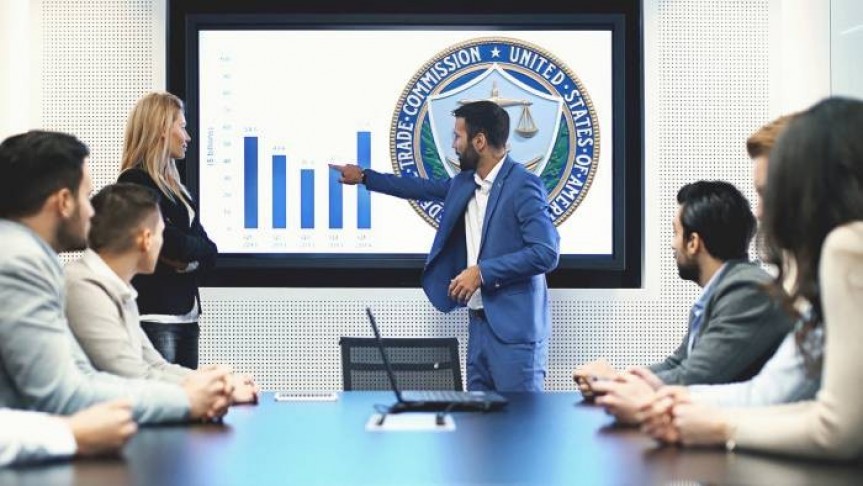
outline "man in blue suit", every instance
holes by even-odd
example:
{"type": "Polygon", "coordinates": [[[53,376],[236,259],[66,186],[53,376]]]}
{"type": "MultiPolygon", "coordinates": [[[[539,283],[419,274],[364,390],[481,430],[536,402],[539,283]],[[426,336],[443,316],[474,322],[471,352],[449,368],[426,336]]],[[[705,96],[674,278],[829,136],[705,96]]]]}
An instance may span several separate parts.
{"type": "Polygon", "coordinates": [[[547,210],[546,193],[540,179],[508,156],[506,146],[510,124],[507,112],[491,100],[464,104],[454,111],[455,121],[453,147],[459,158],[461,172],[445,182],[383,174],[353,165],[331,167],[341,172],[341,182],[347,184],[365,184],[368,189],[406,199],[444,202],[444,208],[439,227],[426,261],[422,279],[423,289],[433,305],[443,313],[467,305],[470,319],[467,364],[467,390],[542,391],[546,372],[550,323],[550,315],[545,274],[556,267],[559,255],[559,236],[547,210]]]}

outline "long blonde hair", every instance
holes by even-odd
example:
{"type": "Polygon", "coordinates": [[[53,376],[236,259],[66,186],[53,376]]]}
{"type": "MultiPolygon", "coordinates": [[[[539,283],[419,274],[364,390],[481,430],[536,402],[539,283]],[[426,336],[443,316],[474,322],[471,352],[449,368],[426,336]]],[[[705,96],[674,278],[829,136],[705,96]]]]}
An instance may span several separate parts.
{"type": "Polygon", "coordinates": [[[175,160],[170,157],[169,148],[169,132],[173,124],[184,110],[183,102],[175,95],[164,92],[155,92],[146,95],[138,101],[129,116],[126,127],[121,168],[121,172],[132,168],[139,167],[149,174],[161,191],[173,202],[177,197],[189,203],[191,198],[188,191],[181,183],[175,160]]]}

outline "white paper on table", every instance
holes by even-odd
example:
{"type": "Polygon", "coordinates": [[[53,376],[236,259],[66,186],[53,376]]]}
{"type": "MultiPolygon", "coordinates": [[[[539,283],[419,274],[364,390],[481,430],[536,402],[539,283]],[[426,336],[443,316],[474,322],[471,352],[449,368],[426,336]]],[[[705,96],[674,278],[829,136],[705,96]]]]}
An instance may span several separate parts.
{"type": "Polygon", "coordinates": [[[400,431],[432,431],[436,432],[453,431],[457,428],[451,414],[444,415],[444,425],[437,425],[436,421],[437,417],[437,413],[433,413],[411,412],[412,413],[388,414],[382,425],[378,425],[381,415],[377,413],[372,414],[366,424],[365,430],[375,432],[400,431]]]}

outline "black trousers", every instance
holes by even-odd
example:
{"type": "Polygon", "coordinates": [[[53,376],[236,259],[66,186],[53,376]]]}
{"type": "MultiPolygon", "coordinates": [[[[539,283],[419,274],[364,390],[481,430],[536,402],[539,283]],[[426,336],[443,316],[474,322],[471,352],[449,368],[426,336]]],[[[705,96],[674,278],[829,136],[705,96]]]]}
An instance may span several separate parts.
{"type": "Polygon", "coordinates": [[[194,369],[198,368],[199,341],[200,328],[198,323],[169,324],[148,322],[141,321],[141,326],[156,349],[167,361],[187,368],[194,369]]]}

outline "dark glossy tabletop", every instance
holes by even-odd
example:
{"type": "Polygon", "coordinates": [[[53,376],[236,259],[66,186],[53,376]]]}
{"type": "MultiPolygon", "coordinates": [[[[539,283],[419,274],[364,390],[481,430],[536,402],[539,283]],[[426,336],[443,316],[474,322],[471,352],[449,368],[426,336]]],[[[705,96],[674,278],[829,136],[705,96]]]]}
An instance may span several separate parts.
{"type": "Polygon", "coordinates": [[[233,407],[222,425],[144,427],[129,443],[120,458],[88,460],[0,471],[0,484],[139,484],[143,485],[338,484],[356,485],[481,484],[555,485],[560,484],[772,484],[863,484],[863,465],[819,463],[722,450],[683,450],[673,447],[660,447],[634,430],[614,427],[612,419],[596,408],[581,404],[578,393],[508,394],[511,402],[503,411],[486,413],[464,412],[454,413],[455,432],[366,432],[365,427],[375,405],[392,403],[392,393],[370,392],[346,392],[335,402],[275,402],[271,393],[264,393],[259,406],[233,407]]]}

